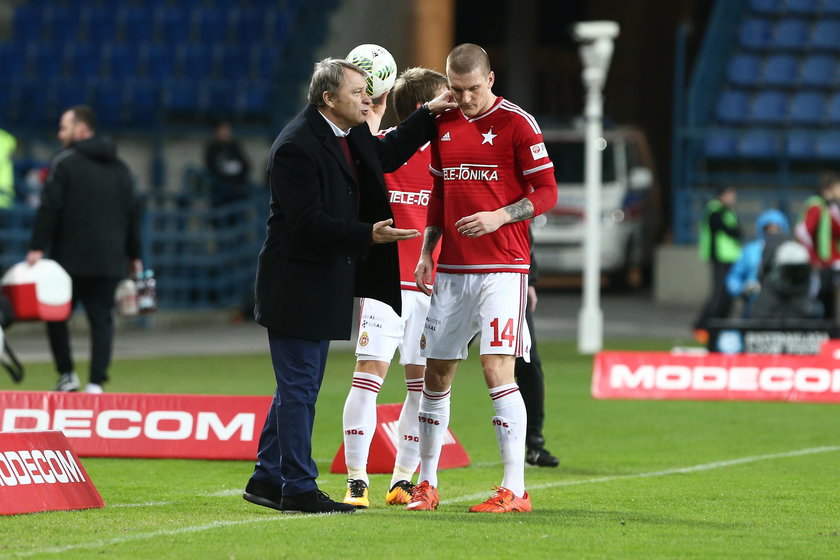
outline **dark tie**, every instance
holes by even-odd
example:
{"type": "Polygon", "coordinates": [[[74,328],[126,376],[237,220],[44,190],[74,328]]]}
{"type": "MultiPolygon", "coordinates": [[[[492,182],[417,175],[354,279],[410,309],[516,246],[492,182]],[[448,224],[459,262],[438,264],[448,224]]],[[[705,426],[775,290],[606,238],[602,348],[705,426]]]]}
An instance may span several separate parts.
{"type": "Polygon", "coordinates": [[[349,147],[349,144],[346,136],[340,136],[336,137],[341,148],[344,154],[354,179],[358,184],[358,175],[355,163],[349,147]]]}

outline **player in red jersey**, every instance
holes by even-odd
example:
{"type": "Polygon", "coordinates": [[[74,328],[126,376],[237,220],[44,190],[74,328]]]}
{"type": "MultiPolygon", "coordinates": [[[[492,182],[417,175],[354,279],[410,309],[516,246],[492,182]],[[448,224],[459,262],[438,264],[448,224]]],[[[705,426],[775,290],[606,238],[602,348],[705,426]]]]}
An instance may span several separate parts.
{"type": "MultiPolygon", "coordinates": [[[[402,291],[402,316],[398,316],[389,305],[373,299],[361,300],[359,331],[356,348],[357,360],[351,388],[345,403],[343,418],[345,461],[348,471],[348,486],[344,502],[360,507],[369,507],[368,489],[369,479],[366,469],[371,441],[376,428],[376,399],[395,352],[399,347],[400,363],[404,365],[407,394],[398,423],[396,459],[386,504],[407,504],[413,488],[411,480],[419,462],[418,410],[426,359],[420,355],[420,342],[430,298],[420,291],[415,282],[414,271],[423,240],[419,237],[398,245],[402,291]]],[[[384,175],[395,223],[402,227],[421,230],[425,227],[427,210],[432,184],[429,168],[431,152],[427,143],[397,171],[384,175]]],[[[423,68],[412,68],[402,72],[393,89],[393,103],[400,121],[424,103],[447,90],[447,80],[442,74],[423,68]]],[[[385,108],[381,105],[369,113],[368,123],[373,132],[377,132],[385,108]]],[[[378,132],[380,136],[387,134],[387,130],[378,132]]],[[[429,289],[433,279],[429,278],[429,289]]]]}
{"type": "Polygon", "coordinates": [[[423,292],[434,269],[433,251],[441,239],[442,243],[433,294],[421,344],[427,363],[419,411],[421,472],[407,510],[429,510],[438,507],[437,468],[442,442],[449,420],[450,389],[458,363],[467,356],[468,340],[481,333],[480,358],[495,413],[492,419],[504,467],[504,480],[490,499],[469,509],[473,512],[526,512],[532,509],[524,480],[526,409],[514,377],[515,357],[528,355],[530,339],[524,317],[527,300],[527,276],[530,261],[528,220],[554,206],[558,194],[551,164],[536,119],[514,104],[492,93],[494,77],[486,51],[474,44],[460,44],[448,55],[446,69],[450,89],[460,108],[436,117],[437,137],[432,143],[431,171],[435,178],[422,249],[415,273],[416,284],[423,292]]]}

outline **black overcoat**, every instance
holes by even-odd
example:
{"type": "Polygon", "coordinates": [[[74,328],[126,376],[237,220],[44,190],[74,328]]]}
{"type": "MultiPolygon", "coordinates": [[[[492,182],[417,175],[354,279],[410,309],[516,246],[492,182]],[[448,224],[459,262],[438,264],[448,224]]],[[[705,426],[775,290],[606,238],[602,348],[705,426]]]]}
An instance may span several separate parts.
{"type": "Polygon", "coordinates": [[[267,171],[271,194],[266,239],[258,258],[255,317],[260,324],[286,336],[316,340],[349,340],[351,333],[354,296],[375,298],[388,304],[400,314],[401,308],[398,253],[396,243],[371,244],[372,223],[392,217],[383,175],[398,168],[434,135],[434,118],[426,109],[419,109],[382,140],[371,134],[366,123],[351,129],[348,141],[356,163],[358,183],[354,178],[334,132],[314,105],[309,105],[286,126],[271,146],[267,171]]]}

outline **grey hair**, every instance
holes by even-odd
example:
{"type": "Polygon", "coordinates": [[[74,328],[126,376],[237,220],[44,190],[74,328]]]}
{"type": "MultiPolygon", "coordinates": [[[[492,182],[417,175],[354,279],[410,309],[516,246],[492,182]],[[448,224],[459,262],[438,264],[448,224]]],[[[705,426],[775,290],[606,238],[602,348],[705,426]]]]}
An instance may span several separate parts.
{"type": "Polygon", "coordinates": [[[308,102],[320,107],[325,105],[322,93],[327,92],[332,95],[336,94],[344,77],[344,69],[349,69],[358,73],[367,78],[366,72],[357,66],[343,59],[331,58],[325,58],[315,64],[308,92],[308,102]]]}

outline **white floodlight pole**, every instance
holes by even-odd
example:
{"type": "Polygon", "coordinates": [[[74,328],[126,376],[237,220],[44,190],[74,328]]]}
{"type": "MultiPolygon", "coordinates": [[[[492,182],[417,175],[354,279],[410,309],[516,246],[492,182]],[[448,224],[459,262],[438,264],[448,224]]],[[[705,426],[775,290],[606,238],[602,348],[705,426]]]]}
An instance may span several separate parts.
{"type": "Polygon", "coordinates": [[[600,240],[602,169],[603,133],[603,102],[602,91],[605,83],[613,49],[613,40],[618,34],[618,24],[610,21],[577,23],[574,28],[575,37],[581,43],[579,51],[583,64],[582,81],[586,89],[585,118],[585,224],[583,282],[583,305],[579,313],[578,328],[578,351],[585,354],[595,353],[603,348],[603,314],[600,304],[600,240]]]}

